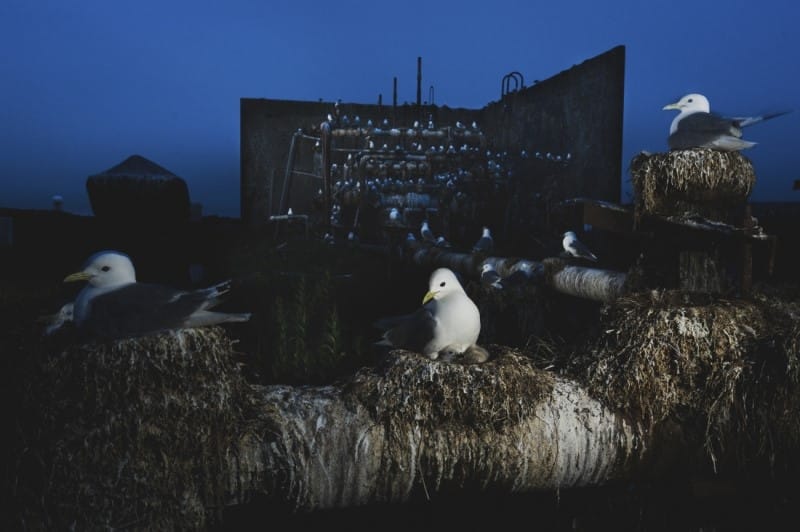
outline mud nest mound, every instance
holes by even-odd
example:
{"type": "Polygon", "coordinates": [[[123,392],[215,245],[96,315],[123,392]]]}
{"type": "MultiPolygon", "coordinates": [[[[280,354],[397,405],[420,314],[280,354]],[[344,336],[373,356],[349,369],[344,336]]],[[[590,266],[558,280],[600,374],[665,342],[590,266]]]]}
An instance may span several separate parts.
{"type": "Polygon", "coordinates": [[[637,214],[673,215],[692,212],[714,219],[724,219],[727,209],[745,204],[755,184],[755,174],[751,162],[738,152],[725,152],[708,149],[693,149],[651,154],[641,153],[633,158],[630,165],[637,214]]]}
{"type": "Polygon", "coordinates": [[[601,319],[603,332],[583,354],[572,361],[574,373],[584,380],[592,393],[612,408],[625,413],[647,433],[669,419],[685,427],[695,427],[705,438],[694,443],[708,454],[715,470],[723,463],[742,470],[756,464],[796,471],[798,466],[797,453],[800,441],[800,303],[782,299],[780,294],[759,293],[752,301],[702,298],[675,291],[644,293],[628,297],[605,309],[601,319]]]}
{"type": "Polygon", "coordinates": [[[43,451],[50,473],[43,495],[51,526],[61,530],[71,524],[77,529],[199,529],[214,521],[214,508],[220,509],[223,495],[226,454],[237,434],[248,389],[232,356],[232,342],[219,327],[174,332],[113,342],[71,346],[49,358],[43,373],[50,396],[43,403],[44,428],[50,448],[43,451]]]}

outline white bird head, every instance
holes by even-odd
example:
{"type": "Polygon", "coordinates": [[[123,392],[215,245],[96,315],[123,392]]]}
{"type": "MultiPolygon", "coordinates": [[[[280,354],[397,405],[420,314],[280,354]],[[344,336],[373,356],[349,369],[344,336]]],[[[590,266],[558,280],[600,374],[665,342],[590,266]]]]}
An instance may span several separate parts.
{"type": "Polygon", "coordinates": [[[697,112],[710,112],[710,105],[708,99],[701,94],[693,93],[684,96],[678,101],[664,106],[662,110],[679,110],[683,114],[689,114],[697,112]]]}
{"type": "Polygon", "coordinates": [[[576,239],[577,239],[575,232],[571,231],[565,231],[562,236],[565,238],[576,239]]]}
{"type": "Polygon", "coordinates": [[[486,273],[494,269],[492,265],[488,263],[484,263],[481,268],[482,273],[486,273]]]}
{"type": "Polygon", "coordinates": [[[485,237],[491,238],[491,235],[490,230],[488,227],[484,226],[482,230],[482,236],[485,237]]]}
{"type": "Polygon", "coordinates": [[[423,305],[434,299],[440,299],[450,294],[461,292],[463,293],[464,291],[455,274],[450,269],[444,268],[439,268],[432,273],[429,280],[429,289],[423,299],[423,305]]]}
{"type": "Polygon", "coordinates": [[[135,270],[129,257],[123,253],[114,251],[103,251],[94,254],[87,259],[84,267],[81,271],[68,275],[63,282],[87,281],[91,286],[101,288],[114,287],[136,282],[135,270]]]}

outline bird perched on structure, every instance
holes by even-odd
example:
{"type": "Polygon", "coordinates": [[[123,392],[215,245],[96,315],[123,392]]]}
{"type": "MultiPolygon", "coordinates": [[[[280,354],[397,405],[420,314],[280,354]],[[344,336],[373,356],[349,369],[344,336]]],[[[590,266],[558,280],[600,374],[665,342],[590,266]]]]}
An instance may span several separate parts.
{"type": "Polygon", "coordinates": [[[436,238],[433,232],[430,228],[426,219],[422,224],[420,230],[420,234],[423,241],[433,244],[436,242],[436,238]]]}
{"type": "Polygon", "coordinates": [[[448,248],[452,247],[450,243],[445,238],[445,237],[441,235],[436,238],[434,245],[437,247],[444,248],[448,248]]]}
{"type": "Polygon", "coordinates": [[[482,235],[476,242],[473,246],[472,251],[473,253],[477,253],[486,254],[491,253],[493,249],[493,238],[490,231],[488,227],[484,226],[482,229],[482,235]]]}
{"type": "Polygon", "coordinates": [[[562,244],[564,251],[572,257],[581,258],[596,262],[598,259],[583,243],[579,241],[576,235],[573,231],[568,231],[563,234],[562,244]]]}
{"type": "Polygon", "coordinates": [[[391,207],[388,217],[390,222],[395,223],[399,222],[400,218],[400,214],[399,210],[395,207],[391,207]]]}
{"type": "Polygon", "coordinates": [[[499,290],[503,290],[503,284],[500,275],[490,263],[487,262],[482,265],[480,279],[482,285],[487,288],[493,288],[499,290]]]}
{"type": "Polygon", "coordinates": [[[701,94],[694,93],[685,95],[677,102],[664,106],[662,110],[679,110],[680,112],[671,122],[668,144],[670,150],[679,150],[695,148],[710,148],[722,151],[736,151],[753,147],[756,143],[742,139],[742,129],[747,126],[755,124],[790,112],[783,111],[750,117],[723,117],[710,111],[710,104],[707,98],[701,94]]]}
{"type": "Polygon", "coordinates": [[[89,257],[83,269],[66,277],[64,282],[87,281],[87,285],[78,293],[73,306],[73,319],[78,329],[93,335],[106,338],[117,338],[143,335],[166,330],[207,326],[228,322],[241,322],[249,320],[250,313],[223,313],[208,310],[221,303],[231,288],[231,280],[207,288],[189,291],[178,290],[161,285],[137,282],[133,265],[128,255],[115,251],[101,251],[89,257]]]}
{"type": "Polygon", "coordinates": [[[406,349],[418,352],[434,360],[438,358],[441,352],[449,355],[462,354],[475,347],[481,329],[480,314],[478,308],[465,292],[453,271],[446,268],[439,268],[432,273],[429,279],[429,288],[423,299],[423,306],[415,313],[378,320],[375,325],[384,331],[382,339],[376,344],[390,347],[406,349]]]}

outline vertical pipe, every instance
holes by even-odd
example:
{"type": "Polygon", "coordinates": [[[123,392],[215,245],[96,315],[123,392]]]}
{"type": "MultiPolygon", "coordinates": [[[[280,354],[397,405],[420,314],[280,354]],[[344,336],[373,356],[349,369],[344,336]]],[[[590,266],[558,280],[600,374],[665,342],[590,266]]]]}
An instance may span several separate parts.
{"type": "Polygon", "coordinates": [[[416,103],[417,107],[421,107],[421,92],[422,70],[422,58],[418,56],[417,61],[417,78],[416,103]]]}
{"type": "Polygon", "coordinates": [[[397,108],[397,79],[396,75],[393,79],[393,96],[392,119],[392,125],[394,126],[397,122],[396,112],[397,108]]]}
{"type": "Polygon", "coordinates": [[[326,215],[326,226],[330,226],[330,220],[332,205],[331,199],[332,195],[332,189],[330,169],[331,165],[331,125],[326,121],[321,124],[320,131],[322,168],[324,200],[324,207],[326,215]]]}

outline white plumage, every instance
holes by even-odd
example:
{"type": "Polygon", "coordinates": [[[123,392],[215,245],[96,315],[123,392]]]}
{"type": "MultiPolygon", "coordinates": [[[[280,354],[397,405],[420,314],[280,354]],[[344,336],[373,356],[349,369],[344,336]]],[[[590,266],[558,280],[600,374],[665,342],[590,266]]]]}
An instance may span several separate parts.
{"type": "Polygon", "coordinates": [[[573,231],[568,231],[563,234],[562,244],[565,251],[573,257],[586,259],[594,262],[598,260],[596,256],[581,242],[578,239],[576,235],[573,231]]]}
{"type": "Polygon", "coordinates": [[[466,293],[454,273],[446,268],[439,268],[432,273],[429,279],[429,288],[423,299],[423,307],[411,314],[381,319],[376,323],[377,327],[384,330],[382,340],[377,344],[398,348],[406,349],[418,352],[432,359],[438,358],[440,353],[460,354],[475,346],[481,329],[480,314],[478,308],[466,293]]]}
{"type": "Polygon", "coordinates": [[[138,336],[165,330],[206,326],[227,322],[248,321],[250,313],[224,313],[207,310],[220,304],[231,287],[230,280],[208,288],[189,291],[178,290],[161,285],[137,282],[133,264],[127,255],[114,251],[102,251],[91,256],[82,270],[65,277],[64,282],[87,281],[86,286],[78,293],[73,306],[73,318],[76,326],[83,331],[102,337],[111,338],[138,336]]]}
{"type": "Polygon", "coordinates": [[[709,100],[703,94],[693,93],[684,96],[677,102],[664,106],[662,110],[678,110],[679,114],[671,122],[668,143],[670,150],[679,150],[695,148],[708,148],[724,151],[735,151],[753,147],[757,143],[742,139],[742,128],[788,113],[784,111],[748,117],[723,117],[711,112],[709,100]]]}

